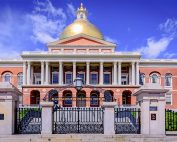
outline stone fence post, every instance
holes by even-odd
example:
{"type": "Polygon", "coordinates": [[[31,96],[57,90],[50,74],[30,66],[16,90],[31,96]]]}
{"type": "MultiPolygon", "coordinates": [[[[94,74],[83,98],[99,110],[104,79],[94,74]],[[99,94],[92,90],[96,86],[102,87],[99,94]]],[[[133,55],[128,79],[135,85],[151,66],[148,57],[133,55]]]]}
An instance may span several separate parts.
{"type": "Polygon", "coordinates": [[[134,94],[136,97],[137,101],[138,102],[141,108],[141,134],[161,135],[165,135],[165,93],[169,91],[167,89],[163,89],[160,85],[156,84],[147,84],[143,86],[135,93],[134,94]]]}
{"type": "Polygon", "coordinates": [[[104,134],[115,134],[114,123],[114,107],[118,104],[115,102],[103,102],[102,108],[103,106],[104,110],[104,134]]]}
{"type": "Polygon", "coordinates": [[[19,96],[23,94],[22,93],[18,91],[18,89],[11,84],[6,82],[2,82],[1,84],[0,82],[0,135],[10,135],[15,133],[15,129],[16,125],[15,122],[16,110],[15,112],[17,105],[18,107],[19,101],[19,96]]]}
{"type": "Polygon", "coordinates": [[[52,102],[41,102],[40,104],[42,108],[42,129],[41,134],[52,134],[52,120],[53,122],[52,118],[52,114],[53,108],[54,103],[52,102]]]}

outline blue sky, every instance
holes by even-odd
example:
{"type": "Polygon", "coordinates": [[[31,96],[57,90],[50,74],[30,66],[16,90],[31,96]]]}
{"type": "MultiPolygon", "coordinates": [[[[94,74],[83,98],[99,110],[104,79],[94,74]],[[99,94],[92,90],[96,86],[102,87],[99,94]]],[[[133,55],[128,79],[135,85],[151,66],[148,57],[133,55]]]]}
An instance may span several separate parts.
{"type": "Polygon", "coordinates": [[[0,0],[0,54],[0,58],[18,58],[22,51],[36,51],[47,50],[46,43],[53,41],[59,38],[59,36],[63,29],[75,19],[75,10],[79,7],[81,2],[82,2],[89,12],[88,18],[90,22],[96,25],[102,32],[106,40],[114,42],[117,44],[116,51],[137,51],[141,53],[143,58],[177,58],[177,0],[92,0],[94,1],[88,0],[0,0]]]}

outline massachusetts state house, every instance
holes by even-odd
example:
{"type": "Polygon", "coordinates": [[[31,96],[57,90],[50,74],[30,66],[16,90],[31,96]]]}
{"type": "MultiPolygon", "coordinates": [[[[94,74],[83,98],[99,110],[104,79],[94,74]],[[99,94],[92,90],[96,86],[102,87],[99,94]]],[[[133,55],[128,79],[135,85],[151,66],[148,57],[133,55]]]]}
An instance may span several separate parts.
{"type": "Polygon", "coordinates": [[[58,99],[58,105],[70,107],[89,107],[100,106],[105,96],[109,97],[111,101],[116,101],[118,105],[136,105],[136,97],[132,95],[143,85],[149,83],[159,84],[163,87],[170,90],[166,94],[166,108],[177,108],[177,59],[142,59],[140,53],[134,52],[126,52],[116,51],[116,44],[104,40],[104,35],[102,35],[101,31],[87,19],[87,10],[81,5],[78,9],[75,21],[66,27],[63,31],[58,40],[47,44],[48,51],[24,51],[21,55],[21,59],[11,60],[0,60],[0,82],[10,82],[22,92],[21,101],[22,105],[38,105],[46,96],[50,91],[54,92],[53,97],[58,99]],[[73,81],[78,77],[83,78],[83,88],[79,92],[74,88],[73,81]]]}

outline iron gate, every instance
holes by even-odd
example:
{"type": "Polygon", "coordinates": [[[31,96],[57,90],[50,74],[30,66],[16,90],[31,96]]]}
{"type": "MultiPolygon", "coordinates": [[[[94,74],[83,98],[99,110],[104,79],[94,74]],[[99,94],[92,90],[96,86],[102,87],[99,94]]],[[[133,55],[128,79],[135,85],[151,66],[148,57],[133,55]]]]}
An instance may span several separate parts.
{"type": "Polygon", "coordinates": [[[172,110],[166,109],[165,112],[165,130],[168,131],[177,131],[177,112],[176,112],[172,110]]]}
{"type": "Polygon", "coordinates": [[[103,123],[103,109],[99,107],[92,108],[80,107],[73,108],[71,107],[65,107],[61,108],[54,108],[53,113],[53,132],[54,134],[58,134],[77,133],[102,133],[104,132],[103,123]]]}
{"type": "Polygon", "coordinates": [[[41,113],[42,109],[39,107],[24,107],[20,108],[17,108],[16,111],[16,133],[19,134],[40,134],[41,132],[41,113]]]}
{"type": "Polygon", "coordinates": [[[140,134],[140,125],[141,127],[140,120],[140,109],[138,108],[115,108],[115,133],[118,134],[140,134]]]}

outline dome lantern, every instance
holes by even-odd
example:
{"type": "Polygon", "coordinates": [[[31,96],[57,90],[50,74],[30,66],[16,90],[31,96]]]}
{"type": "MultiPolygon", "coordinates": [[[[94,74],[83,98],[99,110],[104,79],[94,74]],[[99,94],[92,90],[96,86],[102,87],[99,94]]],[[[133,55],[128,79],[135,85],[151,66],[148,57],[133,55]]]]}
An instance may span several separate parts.
{"type": "Polygon", "coordinates": [[[79,9],[78,7],[77,14],[77,19],[80,19],[87,20],[87,11],[85,7],[84,9],[82,2],[79,9]]]}

